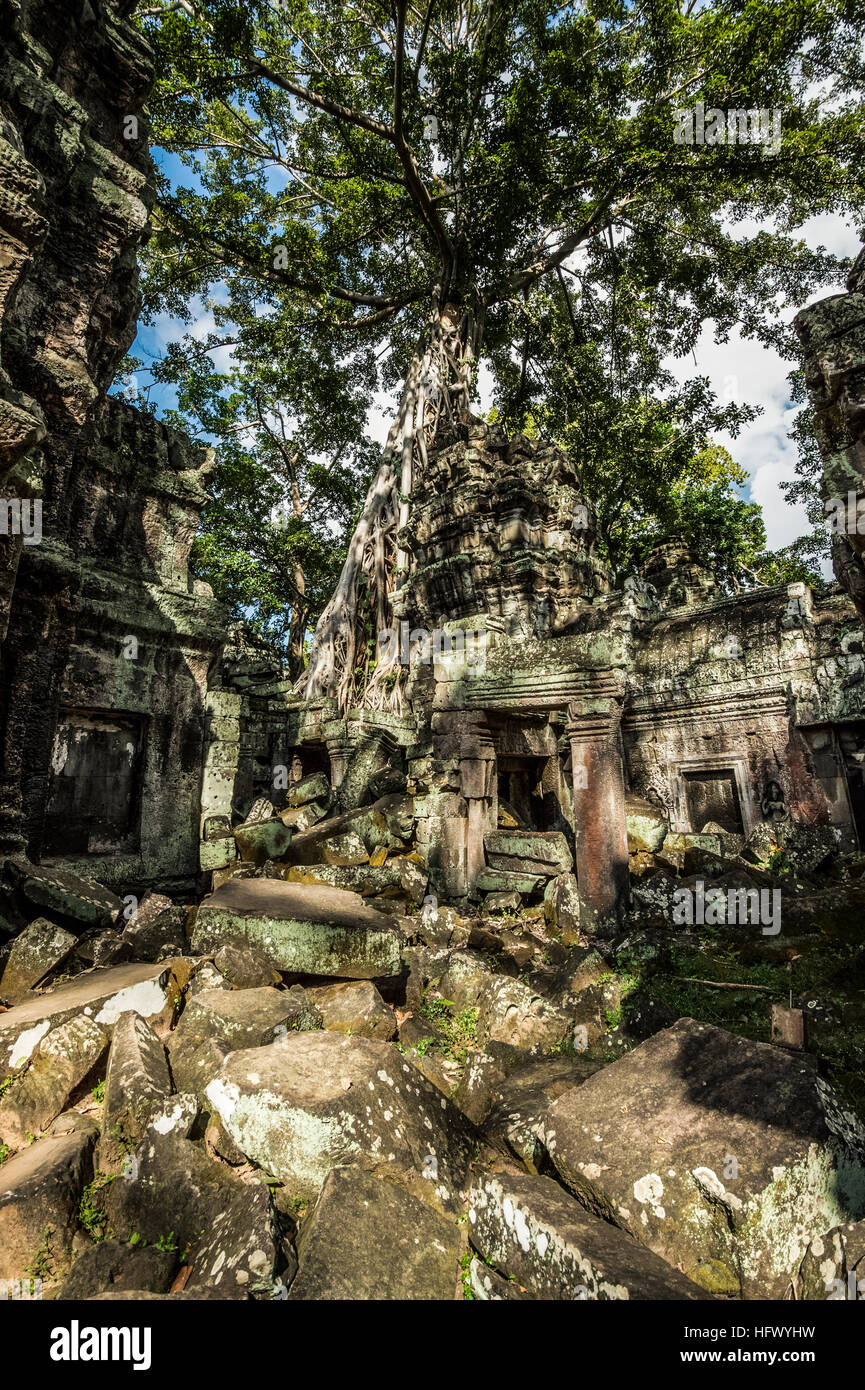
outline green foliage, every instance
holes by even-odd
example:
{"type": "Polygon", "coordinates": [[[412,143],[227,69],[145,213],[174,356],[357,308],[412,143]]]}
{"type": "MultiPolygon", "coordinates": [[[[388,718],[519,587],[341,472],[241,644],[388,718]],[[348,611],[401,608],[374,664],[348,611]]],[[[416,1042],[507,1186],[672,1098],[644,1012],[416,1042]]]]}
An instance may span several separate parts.
{"type": "Polygon", "coordinates": [[[0,1165],[6,1161],[13,1151],[9,1146],[4,1143],[0,1143],[0,1165]]]}
{"type": "Polygon", "coordinates": [[[862,215],[862,4],[857,0],[677,0],[646,6],[599,0],[554,9],[535,0],[442,0],[430,11],[398,5],[373,14],[349,0],[197,0],[190,6],[157,1],[142,8],[140,22],[157,55],[152,137],[165,164],[145,267],[146,313],[183,317],[193,328],[152,370],[178,390],[177,420],[220,447],[213,496],[192,557],[196,573],[301,664],[304,633],[332,586],[375,454],[362,424],[371,397],[401,384],[438,292],[484,318],[483,347],[502,420],[567,442],[600,515],[602,549],[619,578],[665,533],[684,533],[729,586],[814,572],[815,547],[768,558],[758,510],[739,495],[742,479],[732,459],[710,443],[717,430],[738,433],[754,408],[718,400],[705,377],[677,385],[665,364],[692,354],[708,321],[722,339],[735,327],[791,357],[796,350],[785,309],[841,277],[840,262],[803,244],[797,230],[820,213],[862,215]],[[782,147],[675,144],[675,112],[699,102],[722,109],[777,108],[783,113],[782,147]],[[283,495],[290,522],[277,534],[267,518],[283,495]]]}
{"type": "Polygon", "coordinates": [[[47,1281],[54,1277],[55,1269],[51,1238],[54,1233],[54,1228],[50,1226],[43,1230],[40,1243],[30,1263],[24,1267],[23,1273],[31,1277],[47,1281]]]}
{"type": "Polygon", "coordinates": [[[465,1008],[457,1012],[454,1002],[447,1000],[425,999],[418,1011],[421,1018],[435,1025],[437,1036],[420,1040],[414,1047],[420,1057],[430,1050],[434,1050],[462,1066],[477,1043],[477,1008],[465,1008]]]}
{"type": "Polygon", "coordinates": [[[99,1104],[104,1104],[106,1079],[102,1079],[93,1088],[92,1093],[94,1100],[99,1104]]]}
{"type": "Polygon", "coordinates": [[[97,1170],[93,1180],[84,1187],[79,1206],[79,1222],[96,1243],[111,1238],[113,1233],[108,1223],[108,1218],[97,1202],[97,1195],[115,1180],[115,1176],[97,1170]]]}

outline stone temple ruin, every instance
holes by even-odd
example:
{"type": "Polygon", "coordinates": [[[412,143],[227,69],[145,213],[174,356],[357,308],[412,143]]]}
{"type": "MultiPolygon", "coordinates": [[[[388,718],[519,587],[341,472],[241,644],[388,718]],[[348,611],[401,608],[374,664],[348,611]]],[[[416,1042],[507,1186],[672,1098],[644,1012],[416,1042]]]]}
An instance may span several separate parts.
{"type": "MultiPolygon", "coordinates": [[[[822,1298],[865,1257],[865,1132],[830,1069],[856,1070],[835,1036],[865,1037],[861,1000],[865,845],[865,603],[857,536],[839,543],[837,584],[818,594],[800,583],[725,596],[697,557],[671,536],[618,591],[596,549],[592,506],[562,452],[476,421],[457,427],[435,452],[400,542],[410,561],[393,604],[408,672],[401,713],[302,699],[273,655],[189,576],[187,563],[214,457],[107,390],[136,329],[136,258],[155,193],[146,142],[122,139],[123,115],[143,108],[152,62],[122,3],[88,5],[20,4],[0,87],[3,257],[0,263],[0,446],[4,496],[41,504],[41,538],[4,534],[0,588],[0,1003],[0,1280],[22,1279],[37,1266],[63,1299],[94,1296],[115,1287],[179,1297],[339,1297],[612,1298],[822,1298]],[[781,987],[741,980],[765,1006],[742,1030],[691,1017],[693,993],[678,1008],[663,980],[718,973],[682,964],[717,951],[702,929],[726,930],[747,963],[787,970],[781,987]],[[647,1066],[684,1115],[674,1177],[658,1177],[647,1066]],[[348,1250],[364,1210],[390,1235],[410,1225],[424,1234],[424,1258],[348,1250]],[[837,942],[825,978],[795,965],[826,932],[837,942]],[[785,937],[759,917],[760,893],[781,887],[785,937]],[[747,917],[707,911],[709,889],[756,909],[747,917]],[[721,1174],[726,1153],[758,1155],[738,1183],[721,1174]],[[526,1252],[507,1213],[515,1208],[542,1241],[526,1252]],[[795,1170],[808,1217],[778,1191],[795,1170]],[[831,1279],[810,1246],[829,1237],[831,1279]],[[455,1217],[470,1212],[470,1263],[455,1217]],[[775,1246],[761,1234],[771,1211],[782,1228],[775,1246]],[[382,1155],[401,1172],[399,1183],[381,1181],[382,1155]],[[849,998],[828,987],[840,973],[852,982],[849,998]],[[702,1072],[702,1097],[690,1093],[688,1068],[702,1072]],[[782,1092],[800,1119],[786,1131],[782,1092]],[[251,1165],[277,1185],[237,1177],[251,1165]],[[675,916],[690,892],[700,911],[675,916]],[[171,1229],[175,1250],[154,1246],[171,1229]]],[[[860,269],[848,293],[807,310],[798,320],[826,452],[827,495],[862,492],[860,269]]]]}

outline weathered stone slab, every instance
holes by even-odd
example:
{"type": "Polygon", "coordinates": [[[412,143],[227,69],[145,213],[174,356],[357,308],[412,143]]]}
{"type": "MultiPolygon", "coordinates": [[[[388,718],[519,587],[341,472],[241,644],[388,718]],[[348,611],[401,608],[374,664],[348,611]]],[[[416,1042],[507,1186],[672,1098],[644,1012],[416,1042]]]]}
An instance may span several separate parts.
{"type": "Polygon", "coordinates": [[[207,954],[229,941],[247,943],[280,970],[347,978],[378,978],[400,974],[401,934],[373,908],[366,907],[357,895],[339,889],[299,885],[264,879],[231,879],[203,901],[197,915],[192,942],[195,953],[207,954]]]}
{"type": "Polygon", "coordinates": [[[118,1126],[124,1139],[134,1144],[140,1141],[153,1114],[167,1099],[171,1091],[171,1082],[164,1048],[146,1020],[134,1013],[125,1013],[118,1021],[114,1030],[107,1072],[103,1112],[104,1129],[111,1134],[118,1126]]]}
{"type": "Polygon", "coordinates": [[[147,892],[123,930],[123,940],[131,946],[134,960],[155,961],[170,955],[182,955],[186,949],[186,909],[173,904],[170,898],[162,894],[147,892]]]}
{"type": "Polygon", "coordinates": [[[572,1032],[573,1025],[568,1015],[520,980],[495,974],[485,983],[478,1002],[477,1037],[481,1047],[492,1041],[508,1043],[521,1048],[537,1047],[544,1049],[562,1040],[572,1032]]]}
{"type": "Polygon", "coordinates": [[[289,1301],[349,1300],[378,1301],[386,1300],[453,1301],[459,1277],[460,1236],[457,1225],[393,1182],[352,1166],[335,1168],[327,1178],[314,1209],[305,1221],[298,1251],[299,1270],[289,1292],[289,1301]]]}
{"type": "Polygon", "coordinates": [[[217,1042],[230,1051],[264,1046],[287,1034],[289,1030],[302,1030],[320,1027],[320,1017],[303,990],[284,991],[267,986],[242,990],[220,990],[204,991],[188,1002],[170,1044],[171,1048],[188,1037],[197,1043],[208,1040],[217,1042]]]}
{"type": "Polygon", "coordinates": [[[475,1249],[502,1273],[515,1279],[538,1299],[574,1301],[645,1300],[706,1300],[708,1294],[618,1228],[590,1214],[548,1177],[507,1175],[483,1175],[472,1188],[469,1213],[470,1240],[475,1249]]]}
{"type": "Polygon", "coordinates": [[[193,1256],[208,1241],[215,1220],[244,1190],[221,1163],[208,1157],[198,1145],[174,1133],[160,1134],[150,1128],[130,1161],[128,1177],[121,1176],[97,1193],[97,1200],[105,1213],[109,1227],[120,1240],[128,1240],[134,1233],[150,1244],[172,1234],[181,1255],[190,1252],[193,1256]]]}
{"type": "Polygon", "coordinates": [[[323,1027],[327,1030],[388,1041],[396,1035],[396,1020],[393,1012],[384,1001],[372,983],[368,981],[359,981],[315,988],[308,991],[309,996],[321,1016],[323,1027]]]}
{"type": "Polygon", "coordinates": [[[320,772],[307,776],[290,788],[288,796],[288,803],[290,807],[301,807],[311,802],[318,801],[329,804],[332,794],[329,780],[324,773],[320,772]]]}
{"type": "Polygon", "coordinates": [[[563,833],[559,831],[526,831],[497,829],[484,835],[484,845],[487,862],[490,866],[506,869],[519,868],[521,862],[526,864],[525,871],[552,876],[561,873],[570,872],[573,868],[573,858],[563,833]]]}
{"type": "Polygon", "coordinates": [[[168,1293],[177,1265],[177,1255],[153,1246],[131,1246],[112,1238],[93,1245],[76,1260],[58,1295],[58,1301],[90,1299],[110,1291],[143,1290],[159,1294],[168,1293]]]}
{"type": "Polygon", "coordinates": [[[476,890],[482,893],[517,893],[528,897],[546,881],[544,877],[521,872],[512,872],[487,866],[479,875],[476,881],[476,890]]]}
{"type": "Polygon", "coordinates": [[[148,1018],[160,1014],[166,1005],[166,990],[170,973],[165,964],[131,963],[85,973],[47,993],[31,999],[0,1015],[0,1067],[5,1071],[13,1069],[32,1054],[37,1045],[53,1027],[81,1013],[105,1028],[112,1028],[121,1014],[132,1011],[148,1018]]]}
{"type": "Polygon", "coordinates": [[[655,852],[661,849],[669,830],[669,819],[650,802],[627,794],[625,801],[626,823],[629,852],[655,852]]]}
{"type": "Polygon", "coordinates": [[[744,1039],[717,1028],[682,1018],[553,1103],[545,1125],[545,1143],[556,1168],[584,1205],[604,1215],[708,1289],[764,1298],[783,1298],[814,1235],[865,1215],[865,1129],[801,1055],[744,1039]]]}
{"type": "Polygon", "coordinates": [[[217,1213],[196,1249],[192,1271],[187,1286],[192,1289],[210,1287],[226,1291],[236,1298],[252,1297],[271,1301],[279,1292],[285,1298],[286,1286],[297,1268],[293,1253],[288,1246],[289,1262],[287,1268],[282,1257],[282,1248],[271,1195],[265,1183],[254,1183],[240,1188],[225,1209],[217,1213]]]}
{"type": "Polygon", "coordinates": [[[473,1130],[464,1117],[389,1044],[326,1032],[296,1033],[269,1047],[229,1054],[218,1077],[206,1088],[206,1094],[232,1139],[247,1156],[303,1196],[316,1197],[332,1167],[362,1158],[401,1170],[414,1184],[417,1195],[435,1205],[458,1209],[472,1149],[473,1130]]]}
{"type": "Polygon", "coordinates": [[[6,869],[19,892],[32,904],[87,926],[107,927],[114,924],[122,909],[121,899],[99,883],[67,872],[34,865],[23,859],[7,860],[6,869]]]}
{"type": "Polygon", "coordinates": [[[253,822],[238,826],[234,829],[234,837],[241,859],[261,866],[268,860],[280,860],[285,856],[291,844],[292,832],[278,817],[264,822],[253,822]]]}
{"type": "Polygon", "coordinates": [[[44,918],[36,918],[13,941],[0,978],[0,997],[14,1003],[27,996],[30,990],[68,956],[77,944],[77,938],[71,933],[44,918]]]}
{"type": "Polygon", "coordinates": [[[551,929],[560,933],[565,944],[570,944],[578,940],[580,933],[581,907],[576,875],[567,872],[549,880],[544,893],[544,917],[547,924],[551,929]]]}
{"type": "Polygon", "coordinates": [[[278,972],[260,955],[246,948],[227,944],[215,954],[213,964],[228,983],[238,989],[246,989],[281,984],[281,978],[278,972]]]}
{"type": "Polygon", "coordinates": [[[69,1262],[72,1240],[77,1227],[80,1198],[83,1186],[92,1179],[92,1152],[98,1133],[95,1123],[85,1122],[66,1134],[39,1139],[3,1164],[0,1179],[0,1279],[21,1278],[40,1251],[49,1260],[55,1271],[69,1262]]]}
{"type": "Polygon", "coordinates": [[[368,896],[392,889],[402,889],[402,872],[396,859],[379,865],[367,863],[355,865],[339,865],[325,864],[305,866],[292,866],[285,871],[286,882],[302,884],[329,886],[368,896]]]}
{"type": "Polygon", "coordinates": [[[61,1113],[75,1090],[96,1064],[109,1045],[108,1033],[90,1018],[81,1014],[50,1030],[38,1045],[29,1060],[13,1076],[0,1101],[0,1141],[16,1148],[25,1145],[28,1135],[36,1134],[61,1113]]]}

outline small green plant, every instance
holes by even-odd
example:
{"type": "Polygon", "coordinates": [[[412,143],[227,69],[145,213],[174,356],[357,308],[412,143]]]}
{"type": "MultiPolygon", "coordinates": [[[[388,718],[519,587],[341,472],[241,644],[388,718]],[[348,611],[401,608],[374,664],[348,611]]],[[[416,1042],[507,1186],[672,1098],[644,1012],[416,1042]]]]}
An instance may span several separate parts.
{"type": "Polygon", "coordinates": [[[107,1217],[95,1201],[96,1195],[115,1180],[115,1175],[97,1171],[93,1181],[84,1187],[79,1208],[79,1222],[96,1243],[112,1237],[113,1233],[109,1227],[107,1217]]]}
{"type": "Polygon", "coordinates": [[[103,1104],[105,1096],[105,1080],[103,1079],[98,1082],[92,1091],[93,1099],[99,1104],[103,1104]]]}
{"type": "Polygon", "coordinates": [[[460,1260],[461,1272],[461,1280],[463,1288],[463,1297],[465,1301],[475,1301],[475,1296],[472,1290],[471,1283],[470,1269],[473,1258],[472,1251],[466,1251],[462,1256],[460,1260]]]}
{"type": "Polygon", "coordinates": [[[32,1277],[46,1281],[54,1276],[54,1264],[51,1246],[51,1237],[53,1233],[53,1227],[49,1226],[43,1230],[40,1243],[30,1263],[24,1267],[23,1272],[32,1277]]]}
{"type": "Polygon", "coordinates": [[[12,1152],[12,1150],[7,1144],[0,1143],[0,1164],[4,1163],[8,1158],[12,1152]]]}
{"type": "Polygon", "coordinates": [[[160,1236],[155,1243],[155,1248],[167,1252],[176,1253],[179,1248],[172,1230],[167,1236],[160,1236]]]}

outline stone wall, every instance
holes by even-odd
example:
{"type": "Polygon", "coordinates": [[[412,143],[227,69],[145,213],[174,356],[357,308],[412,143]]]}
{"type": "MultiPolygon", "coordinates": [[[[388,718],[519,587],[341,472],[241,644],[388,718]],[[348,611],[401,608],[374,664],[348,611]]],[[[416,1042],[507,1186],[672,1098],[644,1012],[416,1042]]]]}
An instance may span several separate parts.
{"type": "Polygon", "coordinates": [[[37,497],[42,505],[40,540],[22,545],[21,535],[0,535],[0,635],[0,838],[1,849],[78,867],[113,885],[192,883],[197,872],[198,814],[205,736],[205,685],[224,635],[224,615],[206,588],[188,580],[187,563],[213,458],[149,416],[105,395],[134,336],[139,305],[137,250],[146,233],[155,185],[143,105],[152,80],[152,55],[128,16],[134,5],[118,0],[0,0],[5,50],[0,79],[0,170],[5,194],[0,208],[0,490],[6,500],[37,497]]]}
{"type": "Polygon", "coordinates": [[[192,881],[197,870],[198,810],[206,733],[205,699],[208,677],[224,638],[226,614],[205,585],[188,580],[187,557],[206,495],[203,487],[212,464],[212,451],[199,449],[152,418],[113,398],[100,407],[75,455],[71,489],[64,509],[46,511],[48,526],[41,545],[24,549],[5,649],[4,683],[8,694],[7,767],[18,752],[20,800],[4,802],[6,835],[17,830],[32,859],[59,861],[114,885],[192,881]],[[126,777],[129,784],[125,802],[117,787],[126,777]]]}

